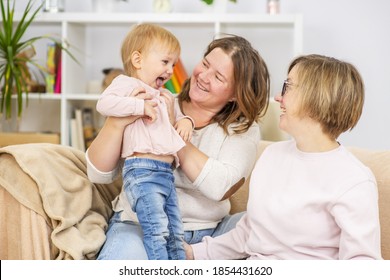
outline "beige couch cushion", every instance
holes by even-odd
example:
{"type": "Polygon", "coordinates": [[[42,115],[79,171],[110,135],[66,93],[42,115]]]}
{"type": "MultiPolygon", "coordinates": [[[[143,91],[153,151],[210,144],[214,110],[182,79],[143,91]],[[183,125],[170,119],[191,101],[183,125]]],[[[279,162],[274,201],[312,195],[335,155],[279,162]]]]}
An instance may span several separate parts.
{"type": "MultiPolygon", "coordinates": [[[[367,166],[371,169],[375,176],[377,181],[379,194],[379,204],[381,228],[381,234],[382,254],[383,258],[389,260],[390,258],[390,151],[372,151],[359,148],[349,148],[349,150],[367,166]]],[[[232,204],[231,213],[234,213],[246,210],[246,204],[248,197],[248,190],[249,178],[245,183],[230,199],[232,204]]],[[[261,141],[259,147],[259,155],[272,142],[266,141],[261,141]]]]}
{"type": "Polygon", "coordinates": [[[350,151],[358,158],[367,166],[371,169],[375,176],[377,181],[379,194],[379,205],[381,228],[381,233],[382,255],[384,259],[390,259],[390,151],[372,151],[359,148],[350,148],[350,151]]]}

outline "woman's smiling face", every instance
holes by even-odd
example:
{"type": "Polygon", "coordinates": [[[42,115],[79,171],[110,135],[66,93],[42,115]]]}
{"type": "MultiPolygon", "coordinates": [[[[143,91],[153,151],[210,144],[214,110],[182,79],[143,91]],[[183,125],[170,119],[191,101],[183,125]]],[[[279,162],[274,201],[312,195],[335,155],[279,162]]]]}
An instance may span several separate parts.
{"type": "Polygon", "coordinates": [[[189,94],[192,102],[196,103],[201,106],[206,107],[218,112],[230,101],[234,100],[234,94],[233,90],[234,86],[234,70],[233,63],[230,56],[221,49],[219,48],[214,48],[194,69],[191,79],[191,85],[189,94]]]}
{"type": "Polygon", "coordinates": [[[302,121],[302,117],[298,116],[299,99],[298,86],[297,70],[298,66],[294,66],[289,73],[286,81],[284,94],[281,93],[275,96],[275,101],[280,103],[281,112],[279,124],[279,127],[291,135],[293,135],[294,128],[296,124],[300,124],[302,121]]]}

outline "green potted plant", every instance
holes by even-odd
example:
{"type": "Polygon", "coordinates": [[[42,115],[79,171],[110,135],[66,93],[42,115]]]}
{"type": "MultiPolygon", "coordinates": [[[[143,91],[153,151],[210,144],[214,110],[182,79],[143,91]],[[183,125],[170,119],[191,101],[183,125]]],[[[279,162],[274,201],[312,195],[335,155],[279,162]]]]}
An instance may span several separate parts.
{"type": "MultiPolygon", "coordinates": [[[[207,3],[205,4],[212,5],[214,1],[214,0],[202,0],[200,1],[207,3]]],[[[228,1],[236,3],[238,1],[236,0],[230,0],[228,1]]]]}
{"type": "Polygon", "coordinates": [[[37,40],[48,39],[56,43],[74,59],[74,58],[60,40],[49,36],[40,36],[27,39],[23,37],[39,11],[42,7],[43,3],[33,11],[33,1],[29,0],[24,10],[21,14],[20,19],[15,20],[15,2],[1,0],[0,2],[2,19],[0,27],[0,86],[1,90],[0,103],[0,118],[5,114],[5,119],[10,119],[12,115],[12,95],[16,93],[17,104],[18,110],[17,114],[19,119],[22,113],[24,93],[28,102],[28,79],[25,77],[30,77],[29,69],[27,64],[32,65],[45,73],[46,68],[36,63],[32,58],[35,53],[34,44],[37,40]]]}
{"type": "Polygon", "coordinates": [[[236,3],[237,0],[200,0],[205,4],[203,8],[203,12],[210,13],[225,13],[227,9],[227,2],[229,1],[235,3],[236,3]]]}

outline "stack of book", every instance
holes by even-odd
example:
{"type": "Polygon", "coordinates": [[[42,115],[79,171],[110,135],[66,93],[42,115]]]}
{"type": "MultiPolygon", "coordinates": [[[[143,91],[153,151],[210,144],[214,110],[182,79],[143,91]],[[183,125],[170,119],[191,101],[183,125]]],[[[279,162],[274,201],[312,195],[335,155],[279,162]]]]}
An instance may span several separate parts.
{"type": "Polygon", "coordinates": [[[188,77],[188,75],[180,58],[174,68],[174,72],[170,80],[167,81],[164,85],[165,89],[166,88],[173,93],[177,94],[181,92],[182,86],[184,82],[188,77]]]}

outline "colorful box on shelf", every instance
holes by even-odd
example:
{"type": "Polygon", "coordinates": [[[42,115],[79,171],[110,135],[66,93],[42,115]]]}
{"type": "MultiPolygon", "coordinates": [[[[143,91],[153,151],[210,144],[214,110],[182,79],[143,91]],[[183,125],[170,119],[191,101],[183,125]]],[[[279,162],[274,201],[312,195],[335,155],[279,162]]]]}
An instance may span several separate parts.
{"type": "Polygon", "coordinates": [[[184,82],[188,77],[188,75],[181,60],[180,58],[175,66],[173,74],[170,80],[165,83],[164,87],[171,91],[173,93],[180,93],[184,82]]]}

